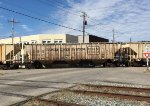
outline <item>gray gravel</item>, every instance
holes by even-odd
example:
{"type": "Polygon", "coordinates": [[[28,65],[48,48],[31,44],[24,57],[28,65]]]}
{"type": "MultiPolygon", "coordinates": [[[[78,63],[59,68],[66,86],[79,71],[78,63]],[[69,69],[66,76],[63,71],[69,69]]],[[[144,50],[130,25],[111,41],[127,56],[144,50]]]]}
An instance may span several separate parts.
{"type": "Polygon", "coordinates": [[[88,84],[97,85],[102,85],[115,86],[128,87],[142,88],[150,88],[150,85],[138,84],[132,83],[118,82],[105,81],[101,80],[103,81],[94,81],[86,83],[82,83],[84,84],[88,84]]]}
{"type": "Polygon", "coordinates": [[[21,106],[57,106],[57,105],[50,103],[42,101],[36,100],[33,100],[29,101],[26,103],[21,106]]]}
{"type": "Polygon", "coordinates": [[[74,90],[90,91],[98,92],[109,93],[121,94],[134,95],[145,96],[149,96],[150,98],[150,93],[146,92],[139,92],[131,91],[127,90],[129,91],[124,90],[120,90],[109,88],[103,87],[97,88],[97,87],[82,85],[79,85],[75,86],[69,89],[74,90]]]}
{"type": "Polygon", "coordinates": [[[150,106],[150,103],[149,103],[138,101],[124,100],[126,99],[122,100],[117,98],[111,98],[96,96],[96,95],[94,96],[79,94],[68,91],[64,91],[62,92],[57,92],[47,95],[43,97],[45,99],[59,101],[64,101],[70,103],[74,103],[82,105],[95,106],[150,106]]]}

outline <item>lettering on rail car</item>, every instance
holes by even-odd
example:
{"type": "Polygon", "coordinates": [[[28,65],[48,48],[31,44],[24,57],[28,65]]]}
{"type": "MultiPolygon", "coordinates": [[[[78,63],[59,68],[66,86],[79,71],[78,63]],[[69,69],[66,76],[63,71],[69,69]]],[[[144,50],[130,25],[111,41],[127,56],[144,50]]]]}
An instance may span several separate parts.
{"type": "Polygon", "coordinates": [[[96,54],[100,54],[100,47],[98,46],[88,46],[87,49],[87,54],[91,54],[95,55],[96,54]]]}
{"type": "Polygon", "coordinates": [[[71,51],[69,50],[74,51],[85,51],[87,49],[83,48],[59,48],[61,49],[55,48],[48,48],[47,51],[60,51],[58,50],[63,51],[71,51]]]}

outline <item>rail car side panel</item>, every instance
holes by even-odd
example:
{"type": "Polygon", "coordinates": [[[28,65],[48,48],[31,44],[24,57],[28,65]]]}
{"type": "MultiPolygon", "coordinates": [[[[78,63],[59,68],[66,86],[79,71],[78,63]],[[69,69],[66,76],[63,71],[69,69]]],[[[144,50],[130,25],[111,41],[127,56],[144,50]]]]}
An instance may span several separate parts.
{"type": "Polygon", "coordinates": [[[29,55],[29,60],[38,60],[49,61],[50,63],[54,61],[72,61],[89,60],[100,60],[98,61],[109,59],[113,59],[113,56],[117,49],[117,45],[112,46],[112,44],[106,43],[108,44],[103,43],[101,44],[97,43],[97,44],[92,43],[90,44],[57,44],[43,45],[39,44],[35,45],[25,45],[25,53],[29,55]],[[112,50],[112,47],[114,47],[114,53],[112,50]]]}
{"type": "Polygon", "coordinates": [[[0,60],[2,63],[2,51],[3,53],[2,49],[2,45],[0,45],[0,60]]]}
{"type": "Polygon", "coordinates": [[[118,53],[120,59],[120,61],[123,55],[119,52],[124,52],[126,53],[125,58],[130,59],[126,61],[131,61],[134,59],[142,59],[144,58],[143,53],[145,46],[146,45],[150,47],[150,43],[111,43],[89,43],[87,44],[48,44],[44,45],[40,44],[30,45],[25,45],[25,54],[26,52],[29,56],[29,60],[38,60],[44,62],[46,62],[50,64],[54,62],[55,61],[63,61],[72,62],[76,62],[84,60],[91,60],[98,63],[102,63],[106,61],[107,60],[114,60],[115,55],[118,53]]]}

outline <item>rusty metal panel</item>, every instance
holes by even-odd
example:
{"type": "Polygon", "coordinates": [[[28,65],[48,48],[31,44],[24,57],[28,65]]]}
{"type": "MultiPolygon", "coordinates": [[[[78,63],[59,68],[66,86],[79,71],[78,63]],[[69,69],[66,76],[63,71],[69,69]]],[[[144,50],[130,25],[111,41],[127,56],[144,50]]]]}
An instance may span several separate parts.
{"type": "Polygon", "coordinates": [[[71,60],[76,60],[76,45],[74,43],[72,46],[71,44],[71,50],[70,48],[71,52],[70,50],[71,60]]]}
{"type": "MultiPolygon", "coordinates": [[[[73,60],[90,59],[96,60],[99,59],[113,59],[113,57],[115,54],[119,49],[128,48],[128,47],[134,50],[137,54],[136,56],[133,56],[134,55],[130,52],[130,49],[127,49],[127,54],[131,53],[132,57],[132,58],[136,59],[141,58],[143,58],[143,50],[145,46],[145,43],[113,43],[115,44],[109,43],[91,43],[87,44],[54,44],[44,45],[40,44],[34,45],[28,45],[26,48],[30,56],[30,59],[33,60],[47,60],[51,61],[62,60],[73,60]]],[[[146,43],[146,45],[150,46],[150,43],[146,43]]]]}
{"type": "Polygon", "coordinates": [[[3,61],[9,61],[13,59],[13,49],[14,49],[13,45],[4,45],[3,48],[4,52],[2,53],[4,53],[3,57],[3,61]]]}
{"type": "Polygon", "coordinates": [[[106,56],[105,50],[106,52],[105,47],[107,45],[103,44],[100,44],[101,46],[100,50],[101,48],[100,52],[101,50],[101,59],[105,59],[105,54],[106,56]]]}
{"type": "Polygon", "coordinates": [[[0,61],[2,61],[2,45],[0,45],[0,61]]]}
{"type": "Polygon", "coordinates": [[[100,48],[99,44],[92,44],[92,43],[86,46],[87,59],[99,59],[100,52],[100,48]]]}

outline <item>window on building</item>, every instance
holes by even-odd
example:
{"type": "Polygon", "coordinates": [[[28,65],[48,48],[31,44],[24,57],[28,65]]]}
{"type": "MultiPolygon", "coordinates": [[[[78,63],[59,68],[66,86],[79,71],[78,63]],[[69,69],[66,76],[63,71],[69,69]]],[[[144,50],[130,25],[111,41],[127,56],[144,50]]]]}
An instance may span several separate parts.
{"type": "Polygon", "coordinates": [[[42,40],[42,43],[45,44],[50,44],[51,42],[51,40],[42,40]]]}
{"type": "Polygon", "coordinates": [[[62,43],[62,41],[59,41],[59,43],[62,43]]]}
{"type": "Polygon", "coordinates": [[[31,44],[36,44],[38,42],[35,40],[31,40],[31,44]]]}
{"type": "Polygon", "coordinates": [[[54,43],[58,43],[59,42],[55,40],[54,43]]]}
{"type": "Polygon", "coordinates": [[[43,44],[47,44],[46,43],[45,39],[44,41],[42,41],[43,44]]]}
{"type": "Polygon", "coordinates": [[[51,42],[52,41],[47,41],[47,44],[50,44],[51,42]]]}
{"type": "Polygon", "coordinates": [[[54,43],[62,43],[64,41],[61,39],[56,39],[58,40],[54,40],[54,43]]]}
{"type": "Polygon", "coordinates": [[[67,41],[67,43],[71,43],[71,41],[67,41]]]}

